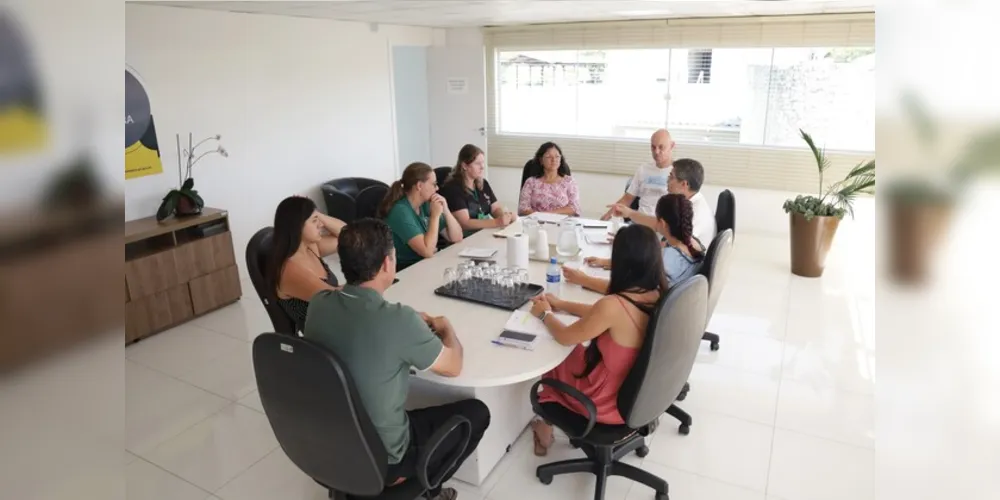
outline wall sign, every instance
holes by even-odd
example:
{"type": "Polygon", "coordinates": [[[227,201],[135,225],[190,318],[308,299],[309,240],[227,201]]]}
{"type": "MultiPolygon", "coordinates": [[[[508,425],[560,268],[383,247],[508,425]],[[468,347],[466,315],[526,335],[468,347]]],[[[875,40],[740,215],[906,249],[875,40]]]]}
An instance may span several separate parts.
{"type": "Polygon", "coordinates": [[[125,76],[125,178],[129,179],[162,173],[162,166],[150,101],[144,87],[133,69],[126,67],[125,76]]]}
{"type": "Polygon", "coordinates": [[[467,94],[468,90],[468,82],[467,78],[448,78],[447,83],[447,90],[449,94],[467,94]]]}

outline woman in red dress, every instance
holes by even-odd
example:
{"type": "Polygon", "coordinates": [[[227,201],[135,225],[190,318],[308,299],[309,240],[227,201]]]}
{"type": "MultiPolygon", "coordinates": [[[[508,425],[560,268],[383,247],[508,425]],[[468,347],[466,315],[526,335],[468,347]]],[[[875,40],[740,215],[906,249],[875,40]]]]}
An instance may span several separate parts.
{"type": "MultiPolygon", "coordinates": [[[[620,230],[614,240],[611,259],[611,274],[606,295],[591,305],[565,301],[549,294],[535,298],[531,311],[542,320],[556,341],[563,345],[576,345],[567,359],[542,377],[557,379],[577,389],[593,401],[598,411],[597,423],[621,426],[624,422],[617,406],[619,389],[632,368],[645,336],[647,323],[652,309],[667,289],[659,241],[653,229],[639,225],[631,225],[620,230]],[[552,310],[562,311],[581,318],[568,327],[551,314],[552,310]],[[589,340],[589,347],[581,345],[589,340]]],[[[550,388],[543,388],[539,395],[541,404],[557,404],[586,417],[587,412],[576,400],[550,388]]],[[[536,455],[544,456],[554,440],[552,426],[541,420],[532,422],[536,455]]]]}

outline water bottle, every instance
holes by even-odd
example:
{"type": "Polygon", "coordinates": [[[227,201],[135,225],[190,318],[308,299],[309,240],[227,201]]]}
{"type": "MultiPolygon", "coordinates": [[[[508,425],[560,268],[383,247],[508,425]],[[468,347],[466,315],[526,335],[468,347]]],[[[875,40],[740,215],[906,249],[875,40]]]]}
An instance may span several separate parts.
{"type": "Polygon", "coordinates": [[[550,259],[550,264],[546,272],[546,292],[560,297],[561,275],[561,269],[555,257],[550,259]]]}

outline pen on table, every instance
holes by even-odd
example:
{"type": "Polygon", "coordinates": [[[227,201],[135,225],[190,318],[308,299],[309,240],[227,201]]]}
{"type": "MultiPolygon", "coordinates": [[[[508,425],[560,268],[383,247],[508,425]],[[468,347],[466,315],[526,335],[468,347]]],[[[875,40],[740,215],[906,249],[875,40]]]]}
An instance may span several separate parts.
{"type": "Polygon", "coordinates": [[[499,346],[508,347],[525,350],[531,350],[526,347],[517,345],[509,344],[495,340],[491,340],[491,344],[492,343],[499,346]]]}

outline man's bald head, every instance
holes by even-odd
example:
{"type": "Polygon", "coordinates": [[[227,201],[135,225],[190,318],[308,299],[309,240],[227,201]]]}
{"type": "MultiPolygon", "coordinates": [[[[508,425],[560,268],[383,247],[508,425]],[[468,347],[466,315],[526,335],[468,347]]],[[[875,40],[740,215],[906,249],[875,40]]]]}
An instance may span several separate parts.
{"type": "Polygon", "coordinates": [[[672,152],[675,144],[669,133],[666,129],[659,129],[651,135],[651,151],[654,161],[658,168],[665,168],[671,165],[672,161],[672,152]]]}

